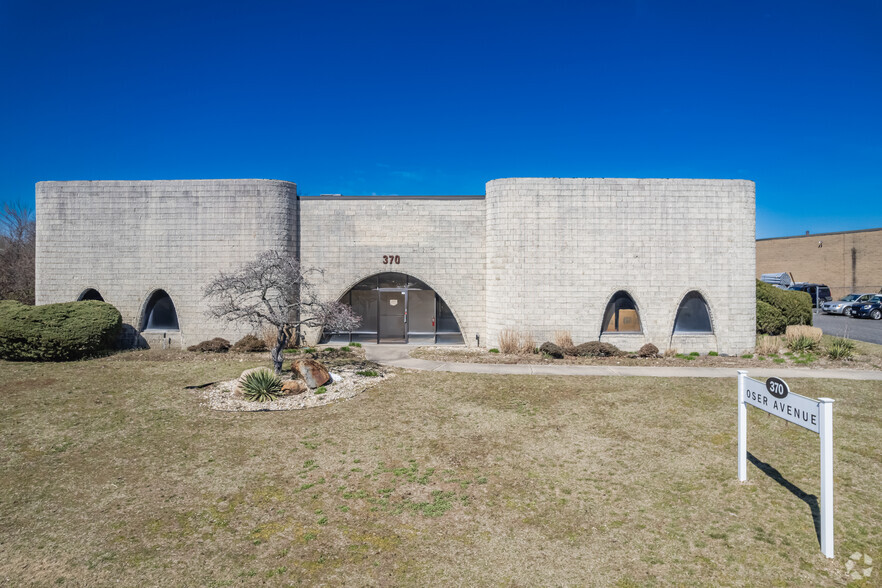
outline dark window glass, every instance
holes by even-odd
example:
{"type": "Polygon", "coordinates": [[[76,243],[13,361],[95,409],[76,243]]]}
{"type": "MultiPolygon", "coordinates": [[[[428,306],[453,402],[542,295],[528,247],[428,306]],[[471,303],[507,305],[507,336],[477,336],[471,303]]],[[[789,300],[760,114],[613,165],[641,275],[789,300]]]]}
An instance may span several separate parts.
{"type": "Polygon", "coordinates": [[[101,295],[97,290],[93,289],[88,289],[83,292],[80,296],[78,300],[83,301],[88,300],[105,301],[101,295]]]}
{"type": "Polygon", "coordinates": [[[624,291],[616,292],[608,304],[604,315],[602,332],[610,332],[639,333],[641,329],[639,314],[632,298],[624,291]]]}
{"type": "Polygon", "coordinates": [[[378,276],[372,276],[355,285],[352,289],[355,290],[376,290],[378,286],[378,276]]]}
{"type": "Polygon", "coordinates": [[[175,307],[169,295],[164,290],[158,290],[152,294],[145,308],[145,329],[158,329],[177,330],[179,327],[175,307]]]}
{"type": "Polygon", "coordinates": [[[378,275],[379,281],[379,288],[405,288],[407,285],[409,277],[405,274],[399,273],[384,273],[378,275]]]}
{"type": "Polygon", "coordinates": [[[377,333],[378,309],[378,303],[377,292],[374,290],[354,290],[350,292],[351,296],[351,305],[353,312],[361,318],[361,325],[352,331],[354,332],[363,333],[377,333]]]}
{"type": "Polygon", "coordinates": [[[408,333],[429,333],[434,334],[435,308],[435,293],[431,290],[412,290],[408,289],[408,310],[407,315],[408,333]]]}
{"type": "Polygon", "coordinates": [[[452,312],[445,302],[438,296],[438,312],[437,333],[459,333],[460,329],[456,320],[452,312]]]}
{"type": "Polygon", "coordinates": [[[680,305],[676,316],[674,328],[674,332],[699,333],[712,333],[713,331],[707,305],[702,296],[697,292],[692,291],[686,295],[680,305]]]}

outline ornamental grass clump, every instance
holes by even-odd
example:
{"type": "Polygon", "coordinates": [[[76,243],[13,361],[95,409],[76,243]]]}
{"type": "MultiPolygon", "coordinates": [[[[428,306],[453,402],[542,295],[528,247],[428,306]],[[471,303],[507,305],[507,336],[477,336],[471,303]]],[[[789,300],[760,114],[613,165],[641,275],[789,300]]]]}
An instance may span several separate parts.
{"type": "Polygon", "coordinates": [[[843,337],[833,337],[826,346],[827,353],[830,358],[836,360],[842,360],[851,358],[854,354],[855,348],[855,341],[843,337]]]}
{"type": "Polygon", "coordinates": [[[267,368],[248,373],[242,383],[243,396],[247,400],[254,402],[263,402],[275,400],[281,392],[282,388],[282,380],[267,368]]]}
{"type": "Polygon", "coordinates": [[[790,350],[797,352],[806,352],[815,350],[820,347],[823,331],[819,328],[803,325],[791,325],[786,328],[786,332],[784,338],[790,350]]]}
{"type": "Polygon", "coordinates": [[[564,330],[559,331],[555,331],[553,335],[554,343],[562,349],[565,354],[572,355],[574,354],[574,348],[575,346],[570,331],[564,330]]]}
{"type": "Polygon", "coordinates": [[[757,354],[764,355],[777,355],[781,346],[781,338],[777,336],[758,336],[755,350],[757,354]]]}

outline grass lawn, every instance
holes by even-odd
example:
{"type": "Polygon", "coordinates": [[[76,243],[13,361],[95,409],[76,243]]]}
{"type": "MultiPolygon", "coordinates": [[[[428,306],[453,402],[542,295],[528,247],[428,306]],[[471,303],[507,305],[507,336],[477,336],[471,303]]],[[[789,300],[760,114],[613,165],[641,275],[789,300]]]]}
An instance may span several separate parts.
{"type": "Polygon", "coordinates": [[[789,381],[795,393],[834,398],[836,560],[821,556],[813,518],[819,486],[819,444],[817,435],[748,407],[748,484],[736,480],[736,380],[508,376],[404,372],[351,400],[317,409],[276,413],[225,413],[208,411],[187,385],[229,379],[265,360],[145,353],[63,364],[0,363],[0,584],[17,585],[473,585],[846,585],[846,558],[857,551],[876,559],[871,577],[854,585],[880,585],[882,538],[882,383],[821,380],[789,381]]]}

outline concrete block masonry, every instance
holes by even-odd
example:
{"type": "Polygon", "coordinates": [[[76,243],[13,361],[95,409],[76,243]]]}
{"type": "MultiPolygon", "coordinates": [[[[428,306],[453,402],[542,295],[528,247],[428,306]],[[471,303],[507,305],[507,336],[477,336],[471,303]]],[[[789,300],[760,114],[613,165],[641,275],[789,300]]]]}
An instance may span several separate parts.
{"type": "Polygon", "coordinates": [[[153,291],[164,289],[174,302],[179,321],[178,331],[163,333],[162,344],[189,345],[218,335],[234,341],[249,331],[247,325],[233,326],[208,320],[202,290],[219,271],[232,269],[270,248],[283,250],[326,272],[319,286],[322,296],[335,300],[368,276],[391,271],[408,274],[430,285],[452,310],[467,345],[497,346],[499,333],[506,327],[531,333],[540,343],[558,330],[570,330],[575,341],[605,340],[631,351],[650,341],[663,350],[673,346],[685,351],[740,353],[754,347],[755,299],[754,183],[740,180],[509,178],[488,182],[485,196],[350,197],[346,196],[298,197],[294,183],[271,180],[222,180],[45,182],[37,183],[37,304],[75,300],[90,287],[120,309],[134,336],[143,330],[145,304],[153,291]],[[605,308],[617,291],[626,291],[635,302],[643,330],[636,333],[601,333],[605,308]],[[674,333],[674,322],[681,300],[691,291],[699,292],[709,307],[713,333],[674,333]],[[390,254],[400,260],[392,266],[382,260],[390,254]]]}

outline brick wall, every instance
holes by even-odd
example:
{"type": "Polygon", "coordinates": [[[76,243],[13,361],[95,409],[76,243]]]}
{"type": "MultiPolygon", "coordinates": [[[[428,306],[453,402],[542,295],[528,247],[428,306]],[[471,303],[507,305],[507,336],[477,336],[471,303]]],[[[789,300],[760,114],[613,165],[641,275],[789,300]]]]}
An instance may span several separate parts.
{"type": "Polygon", "coordinates": [[[879,262],[878,252],[882,250],[882,229],[821,234],[803,236],[756,240],[756,279],[764,273],[790,272],[795,281],[825,284],[830,287],[832,296],[837,299],[851,292],[879,292],[882,287],[882,266],[879,262]]]}
{"type": "Polygon", "coordinates": [[[539,341],[550,339],[556,330],[570,330],[576,343],[600,339],[604,310],[615,291],[628,291],[639,309],[643,333],[606,335],[602,338],[631,351],[650,341],[665,350],[671,343],[675,315],[682,298],[692,289],[701,292],[708,303],[716,337],[680,338],[694,347],[680,351],[717,351],[734,354],[754,347],[755,317],[755,291],[752,278],[755,260],[754,183],[740,180],[574,179],[552,178],[515,178],[490,181],[487,185],[487,323],[488,345],[496,345],[500,330],[510,328],[530,331],[539,341]]]}
{"type": "MultiPolygon", "coordinates": [[[[119,308],[129,333],[140,327],[144,305],[152,292],[161,288],[170,295],[178,315],[180,331],[167,333],[171,344],[187,346],[218,335],[233,340],[248,332],[247,326],[219,323],[206,318],[202,293],[207,282],[221,270],[233,268],[268,248],[287,249],[296,254],[296,240],[291,230],[298,224],[295,183],[270,180],[190,180],[182,181],[113,181],[39,182],[36,187],[37,223],[37,305],[76,300],[86,288],[96,288],[106,301],[119,308]]],[[[151,343],[162,337],[154,334],[151,343]]]]}

